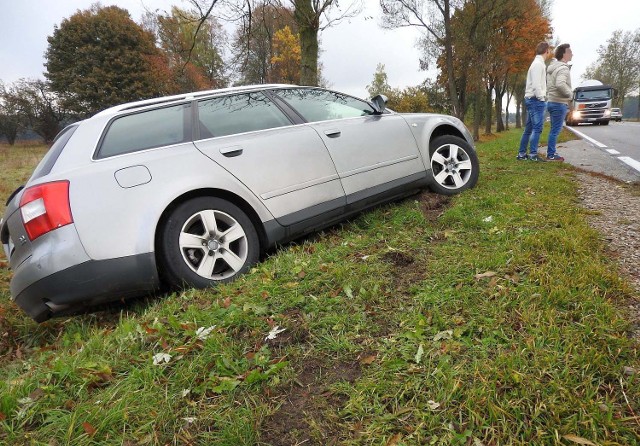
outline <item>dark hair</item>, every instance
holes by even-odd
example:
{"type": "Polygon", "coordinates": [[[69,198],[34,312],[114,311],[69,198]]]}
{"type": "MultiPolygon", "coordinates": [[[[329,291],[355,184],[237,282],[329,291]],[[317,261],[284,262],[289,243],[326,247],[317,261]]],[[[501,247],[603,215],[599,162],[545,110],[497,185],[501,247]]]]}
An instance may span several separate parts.
{"type": "Polygon", "coordinates": [[[561,44],[555,49],[555,53],[554,56],[557,60],[561,60],[563,58],[567,48],[570,48],[570,44],[561,44]]]}
{"type": "Polygon", "coordinates": [[[536,55],[541,55],[546,53],[549,47],[549,44],[546,42],[541,42],[537,45],[536,50],[536,55]]]}

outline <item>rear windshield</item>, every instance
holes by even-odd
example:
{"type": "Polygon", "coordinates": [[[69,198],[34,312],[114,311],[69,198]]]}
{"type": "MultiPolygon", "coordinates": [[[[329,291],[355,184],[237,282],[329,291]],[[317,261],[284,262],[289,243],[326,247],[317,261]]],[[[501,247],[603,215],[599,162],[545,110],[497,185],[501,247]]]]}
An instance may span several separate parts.
{"type": "Polygon", "coordinates": [[[38,165],[32,175],[31,180],[34,180],[50,173],[58,158],[69,140],[78,127],[79,125],[76,124],[65,127],[56,137],[52,145],[38,165]]]}

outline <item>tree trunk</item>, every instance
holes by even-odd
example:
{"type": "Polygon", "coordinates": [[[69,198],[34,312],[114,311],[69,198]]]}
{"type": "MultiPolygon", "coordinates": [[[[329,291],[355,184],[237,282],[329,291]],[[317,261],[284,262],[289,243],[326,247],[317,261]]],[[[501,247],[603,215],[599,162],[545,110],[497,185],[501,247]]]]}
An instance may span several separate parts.
{"type": "Polygon", "coordinates": [[[486,89],[485,106],[485,114],[486,112],[485,121],[485,134],[488,135],[492,134],[491,130],[492,122],[492,97],[493,85],[489,85],[486,89]]]}
{"type": "Polygon", "coordinates": [[[473,121],[473,137],[474,141],[479,141],[480,137],[479,136],[479,130],[482,120],[482,95],[479,93],[475,93],[473,96],[474,118],[473,121]]]}
{"type": "Polygon", "coordinates": [[[505,129],[504,123],[502,117],[502,95],[496,91],[496,96],[494,101],[495,105],[496,119],[496,132],[503,132],[505,129]]]}
{"type": "Polygon", "coordinates": [[[521,102],[516,99],[516,106],[515,123],[515,127],[518,128],[522,128],[521,111],[522,102],[521,102]]]}
{"type": "Polygon", "coordinates": [[[507,100],[505,108],[505,130],[509,130],[510,113],[509,110],[510,97],[511,96],[507,95],[507,100]]]}
{"type": "Polygon", "coordinates": [[[294,17],[297,24],[300,36],[301,54],[301,75],[300,82],[302,85],[317,86],[318,82],[318,49],[319,17],[313,9],[311,0],[295,0],[295,8],[294,17]]]}
{"type": "Polygon", "coordinates": [[[453,40],[451,28],[451,21],[450,0],[443,0],[443,20],[445,33],[444,40],[445,53],[448,83],[450,99],[452,107],[452,113],[461,120],[464,118],[464,112],[462,109],[459,99],[455,82],[454,58],[453,53],[453,40]]]}

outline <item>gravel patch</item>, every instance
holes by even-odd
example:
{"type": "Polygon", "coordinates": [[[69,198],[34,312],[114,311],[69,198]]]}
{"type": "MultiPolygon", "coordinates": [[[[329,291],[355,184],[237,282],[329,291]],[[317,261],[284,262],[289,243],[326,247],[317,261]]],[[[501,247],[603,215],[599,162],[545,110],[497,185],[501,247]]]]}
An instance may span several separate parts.
{"type": "MultiPolygon", "coordinates": [[[[595,212],[587,217],[590,225],[599,231],[606,242],[609,252],[618,262],[621,274],[625,277],[638,293],[640,293],[640,192],[632,187],[602,176],[579,172],[577,175],[580,198],[587,209],[595,212]]],[[[640,338],[640,300],[637,296],[629,305],[630,315],[635,327],[635,337],[640,338]]]]}

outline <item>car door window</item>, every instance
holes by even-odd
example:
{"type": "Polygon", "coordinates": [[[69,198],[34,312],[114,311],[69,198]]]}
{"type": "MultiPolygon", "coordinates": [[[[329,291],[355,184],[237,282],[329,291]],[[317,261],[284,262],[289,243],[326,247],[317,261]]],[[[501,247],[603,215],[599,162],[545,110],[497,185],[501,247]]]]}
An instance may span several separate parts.
{"type": "Polygon", "coordinates": [[[200,134],[200,139],[223,136],[268,129],[291,125],[291,123],[284,113],[268,98],[261,92],[249,93],[232,95],[200,101],[198,107],[200,134]]]}
{"type": "Polygon", "coordinates": [[[109,126],[100,146],[97,157],[102,158],[158,147],[186,142],[191,139],[190,125],[188,119],[189,115],[186,111],[190,108],[190,104],[182,104],[177,106],[172,106],[128,115],[115,119],[109,126]]]}
{"type": "Polygon", "coordinates": [[[315,122],[365,116],[374,114],[374,110],[367,102],[348,96],[344,94],[326,90],[318,89],[286,89],[273,92],[283,99],[300,114],[303,118],[309,122],[315,122]]]}

